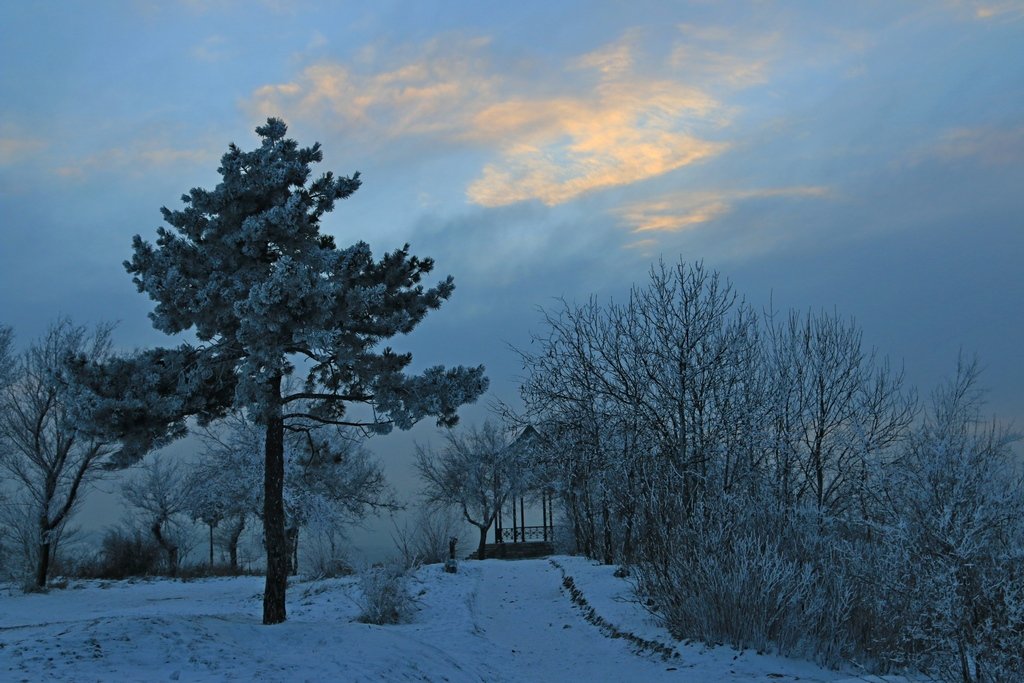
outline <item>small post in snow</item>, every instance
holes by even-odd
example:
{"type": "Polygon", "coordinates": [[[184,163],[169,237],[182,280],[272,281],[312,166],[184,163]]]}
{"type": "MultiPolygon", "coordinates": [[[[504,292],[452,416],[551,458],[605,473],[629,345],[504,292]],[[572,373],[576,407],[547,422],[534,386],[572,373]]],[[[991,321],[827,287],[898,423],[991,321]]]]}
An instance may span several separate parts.
{"type": "Polygon", "coordinates": [[[455,573],[457,570],[457,564],[455,556],[455,551],[457,543],[457,537],[451,537],[449,541],[449,558],[445,561],[444,570],[447,573],[455,573]]]}

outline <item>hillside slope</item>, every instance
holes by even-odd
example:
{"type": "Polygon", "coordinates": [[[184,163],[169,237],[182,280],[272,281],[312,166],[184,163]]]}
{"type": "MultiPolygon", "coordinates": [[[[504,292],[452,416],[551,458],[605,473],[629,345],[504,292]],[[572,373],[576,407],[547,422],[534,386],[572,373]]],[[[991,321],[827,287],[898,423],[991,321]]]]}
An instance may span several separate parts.
{"type": "Polygon", "coordinates": [[[612,577],[612,569],[569,556],[547,560],[462,562],[458,574],[444,574],[438,564],[421,568],[411,584],[419,605],[412,623],[398,626],[373,626],[356,622],[358,582],[349,578],[294,583],[289,594],[289,622],[268,628],[259,624],[262,578],[252,577],[192,581],[82,582],[42,595],[0,594],[0,680],[109,681],[113,680],[248,681],[796,681],[834,682],[849,677],[822,669],[810,663],[719,648],[676,645],[630,597],[628,582],[612,577]]]}

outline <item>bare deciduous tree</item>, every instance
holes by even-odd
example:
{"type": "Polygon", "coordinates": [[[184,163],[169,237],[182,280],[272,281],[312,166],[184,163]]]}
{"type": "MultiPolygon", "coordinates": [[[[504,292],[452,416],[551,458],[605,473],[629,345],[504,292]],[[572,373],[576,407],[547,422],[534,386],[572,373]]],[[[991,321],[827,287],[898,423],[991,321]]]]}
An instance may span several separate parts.
{"type": "MultiPolygon", "coordinates": [[[[0,466],[9,473],[28,501],[26,508],[35,521],[34,585],[39,588],[45,588],[60,532],[80,501],[83,488],[102,471],[102,462],[116,449],[106,440],[82,434],[71,414],[73,397],[64,384],[61,374],[65,358],[73,353],[99,363],[109,355],[111,325],[99,325],[91,331],[63,317],[49,327],[48,331],[22,354],[3,366],[9,368],[6,385],[0,390],[0,439],[4,445],[0,457],[0,466]]],[[[10,357],[10,331],[0,331],[0,348],[10,357]]]]}
{"type": "Polygon", "coordinates": [[[866,354],[862,347],[862,334],[853,322],[844,322],[835,315],[791,313],[782,325],[775,327],[769,318],[771,392],[772,400],[768,403],[771,423],[775,429],[772,440],[778,498],[788,506],[809,502],[819,510],[839,514],[856,507],[866,514],[869,478],[873,460],[904,437],[916,413],[915,398],[904,390],[902,372],[894,372],[886,361],[878,362],[873,351],[866,354]]]}
{"type": "Polygon", "coordinates": [[[122,494],[129,505],[143,513],[149,530],[166,555],[167,570],[172,577],[177,575],[181,551],[186,530],[182,528],[181,521],[189,506],[190,493],[185,484],[185,479],[177,462],[167,461],[159,455],[142,464],[136,476],[125,481],[122,486],[122,494]]]}
{"type": "Polygon", "coordinates": [[[495,519],[499,510],[509,499],[526,491],[530,484],[530,465],[526,453],[519,449],[511,448],[500,429],[492,423],[486,421],[481,428],[470,428],[462,434],[450,429],[446,434],[445,446],[438,452],[423,446],[417,446],[416,467],[425,484],[423,493],[427,504],[442,506],[454,506],[459,509],[467,522],[477,528],[479,535],[477,558],[485,559],[487,534],[495,519]]]}

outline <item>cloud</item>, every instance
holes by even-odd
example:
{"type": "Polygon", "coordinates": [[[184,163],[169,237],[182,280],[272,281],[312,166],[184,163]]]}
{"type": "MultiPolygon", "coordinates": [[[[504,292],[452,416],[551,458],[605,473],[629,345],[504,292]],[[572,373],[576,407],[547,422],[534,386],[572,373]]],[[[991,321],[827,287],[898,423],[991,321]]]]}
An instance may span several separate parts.
{"type": "Polygon", "coordinates": [[[945,0],[941,7],[963,21],[978,21],[992,23],[1012,22],[1024,18],[1024,4],[1019,0],[945,0]]]}
{"type": "Polygon", "coordinates": [[[1024,17],[1024,4],[1017,0],[1010,0],[1001,2],[975,2],[971,3],[975,18],[981,20],[1015,20],[1024,17]]]}
{"type": "Polygon", "coordinates": [[[330,122],[339,127],[350,128],[357,127],[369,135],[390,139],[410,135],[438,135],[452,138],[462,132],[472,112],[480,108],[480,102],[490,101],[500,77],[487,73],[481,51],[488,41],[481,38],[458,40],[433,40],[424,47],[421,54],[394,66],[367,73],[337,62],[320,62],[307,66],[294,81],[262,86],[255,91],[249,106],[262,117],[285,114],[299,118],[330,122]]]}
{"type": "MultiPolygon", "coordinates": [[[[304,67],[293,80],[261,86],[253,92],[248,107],[260,116],[281,115],[340,132],[350,144],[429,155],[470,149],[480,152],[478,165],[466,181],[465,197],[470,204],[491,208],[532,201],[553,207],[594,192],[632,185],[723,155],[735,146],[737,134],[731,128],[741,111],[729,101],[742,89],[768,82],[770,71],[792,56],[780,33],[752,28],[682,24],[658,29],[627,29],[618,39],[562,61],[541,73],[530,72],[530,59],[514,60],[498,70],[494,66],[496,51],[488,37],[440,36],[420,46],[364,46],[349,62],[317,61],[304,67]]],[[[726,215],[737,201],[762,195],[734,193],[667,207],[644,206],[644,213],[619,214],[639,232],[673,232],[687,229],[726,215]]],[[[844,52],[864,49],[844,34],[836,38],[844,52]]]]}
{"type": "Polygon", "coordinates": [[[15,134],[7,135],[0,134],[0,165],[9,165],[17,163],[44,149],[47,145],[44,141],[39,139],[19,136],[15,134]]]}
{"type": "Polygon", "coordinates": [[[1007,127],[983,126],[974,128],[958,128],[945,131],[935,140],[910,152],[903,164],[911,166],[935,162],[947,163],[964,160],[973,161],[982,165],[992,167],[1020,164],[1024,156],[1024,126],[1007,127]]]}
{"type": "Polygon", "coordinates": [[[99,151],[90,155],[72,160],[58,166],[53,170],[57,175],[69,179],[80,179],[99,171],[121,168],[142,168],[165,167],[181,164],[208,164],[212,159],[216,159],[219,153],[210,149],[180,149],[169,147],[150,146],[143,144],[136,147],[114,147],[99,151]]]}
{"type": "Polygon", "coordinates": [[[514,69],[492,70],[487,38],[438,38],[384,66],[379,62],[397,51],[367,50],[351,64],[319,62],[306,66],[294,80],[262,86],[254,91],[248,107],[260,116],[277,115],[308,120],[343,131],[360,130],[360,138],[384,147],[413,136],[435,143],[431,149],[477,148],[489,155],[465,190],[468,202],[488,208],[532,200],[551,206],[564,203],[591,191],[633,184],[724,153],[731,145],[720,136],[732,117],[732,109],[703,89],[681,79],[677,68],[662,55],[655,68],[637,68],[641,33],[628,30],[620,39],[585,54],[566,59],[560,67],[528,79],[514,69]]]}
{"type": "Polygon", "coordinates": [[[769,63],[778,57],[778,50],[781,42],[779,33],[761,34],[746,32],[740,35],[736,29],[719,26],[699,26],[691,24],[679,24],[679,35],[674,42],[669,62],[673,68],[684,70],[690,78],[718,86],[743,87],[766,82],[769,63]]]}
{"type": "Polygon", "coordinates": [[[608,78],[624,76],[633,71],[635,46],[640,37],[640,33],[637,29],[627,30],[619,40],[577,58],[571,62],[570,68],[587,70],[595,69],[608,78]]]}
{"type": "Polygon", "coordinates": [[[593,98],[521,101],[501,103],[481,112],[475,119],[472,136],[503,142],[499,160],[486,164],[480,177],[468,186],[467,195],[471,202],[484,206],[499,206],[532,199],[551,205],[563,203],[592,190],[626,185],[680,168],[723,152],[729,144],[701,139],[688,130],[718,114],[722,106],[699,91],[667,81],[648,81],[631,84],[611,83],[598,88],[593,98]]]}
{"type": "Polygon", "coordinates": [[[198,61],[211,63],[221,61],[228,57],[230,53],[227,47],[227,41],[223,36],[217,35],[211,35],[198,44],[192,47],[190,51],[191,56],[198,61]]]}
{"type": "Polygon", "coordinates": [[[639,240],[623,245],[623,248],[629,249],[648,250],[654,247],[658,244],[658,240],[648,238],[639,240]]]}
{"type": "Polygon", "coordinates": [[[549,206],[564,203],[591,191],[636,183],[723,153],[730,145],[726,142],[708,140],[697,132],[703,129],[718,130],[728,122],[729,108],[703,90],[678,80],[638,74],[634,68],[638,33],[630,30],[621,40],[570,61],[569,70],[587,69],[598,73],[598,82],[588,94],[548,98],[517,98],[496,103],[478,112],[467,135],[480,140],[489,140],[500,148],[499,159],[485,164],[481,174],[467,189],[467,198],[475,204],[492,207],[536,199],[549,206]]]}
{"type": "MultiPolygon", "coordinates": [[[[792,187],[709,191],[668,195],[651,200],[633,203],[617,209],[613,213],[618,217],[620,224],[633,233],[672,233],[692,229],[720,218],[731,212],[738,203],[746,200],[772,198],[824,197],[830,194],[829,189],[821,186],[796,186],[792,187]]],[[[649,242],[647,239],[625,245],[628,249],[649,242]]]]}

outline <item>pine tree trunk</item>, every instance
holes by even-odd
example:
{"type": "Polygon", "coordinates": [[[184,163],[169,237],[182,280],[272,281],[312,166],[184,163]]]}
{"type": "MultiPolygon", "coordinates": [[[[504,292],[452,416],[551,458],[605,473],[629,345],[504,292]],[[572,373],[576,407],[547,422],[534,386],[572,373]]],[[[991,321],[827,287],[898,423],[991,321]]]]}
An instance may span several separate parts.
{"type": "MultiPolygon", "coordinates": [[[[264,528],[267,562],[264,602],[263,623],[268,625],[286,621],[286,592],[289,563],[283,496],[284,468],[284,428],[279,404],[272,408],[266,422],[264,498],[264,528]]],[[[281,380],[278,376],[271,384],[271,400],[279,401],[281,380]]]]}

